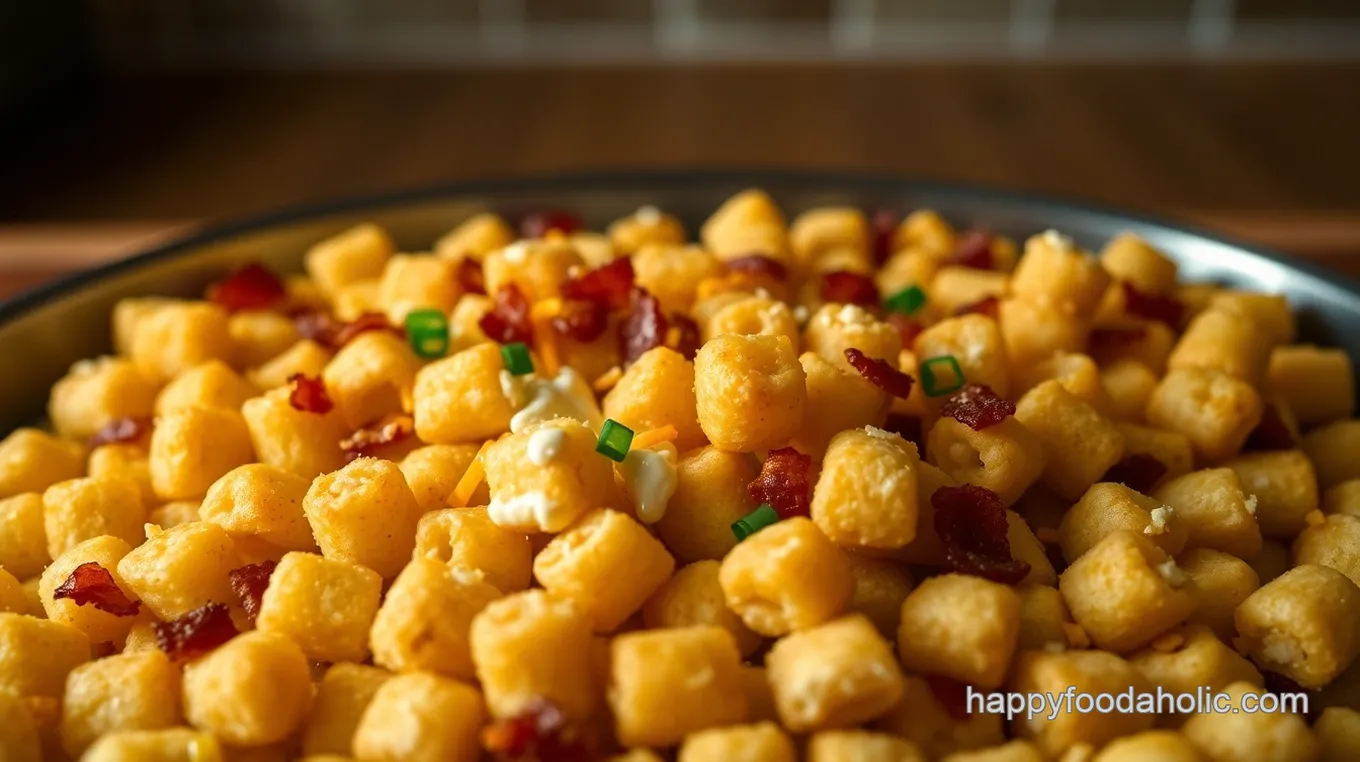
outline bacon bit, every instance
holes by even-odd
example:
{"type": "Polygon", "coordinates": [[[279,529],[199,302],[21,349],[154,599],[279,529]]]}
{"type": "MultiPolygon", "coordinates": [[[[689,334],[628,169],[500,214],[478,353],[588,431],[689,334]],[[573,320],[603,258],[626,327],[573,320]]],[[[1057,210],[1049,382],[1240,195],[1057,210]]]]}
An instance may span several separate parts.
{"type": "Polygon", "coordinates": [[[456,279],[464,292],[474,294],[485,295],[486,291],[483,271],[480,263],[466,256],[458,264],[456,272],[456,279]]]}
{"type": "Polygon", "coordinates": [[[990,490],[970,484],[964,484],[957,487],[940,487],[930,498],[935,511],[934,525],[944,550],[946,568],[959,573],[970,574],[1006,584],[1016,584],[1027,576],[1031,568],[1027,562],[1014,559],[1009,546],[1007,513],[999,496],[990,490]]]}
{"type": "Polygon", "coordinates": [[[1145,293],[1126,282],[1121,282],[1125,300],[1125,311],[1132,315],[1162,322],[1173,328],[1178,326],[1182,317],[1184,305],[1176,299],[1145,293]]]}
{"type": "Polygon", "coordinates": [[[783,519],[810,515],[810,489],[809,472],[812,458],[792,448],[780,448],[769,452],[762,466],[760,475],[748,485],[749,494],[757,504],[768,503],[783,519]]]}
{"type": "Polygon", "coordinates": [[[1151,647],[1160,653],[1170,653],[1174,652],[1184,644],[1185,640],[1184,636],[1180,633],[1176,632],[1169,632],[1157,638],[1151,643],[1151,647]]]}
{"type": "Polygon", "coordinates": [[[899,312],[889,312],[885,319],[902,337],[902,346],[908,349],[916,342],[916,338],[927,328],[918,321],[914,320],[899,312]]]}
{"type": "Polygon", "coordinates": [[[376,449],[382,446],[402,441],[411,436],[414,431],[414,424],[412,415],[394,413],[385,416],[377,422],[358,429],[339,443],[340,448],[345,454],[345,462],[348,463],[361,456],[371,456],[376,449]]]}
{"type": "Polygon", "coordinates": [[[150,434],[154,424],[153,418],[149,416],[133,416],[115,419],[106,424],[88,440],[89,447],[93,448],[107,444],[139,442],[150,434]]]}
{"type": "Polygon", "coordinates": [[[360,315],[353,321],[343,324],[335,334],[333,338],[334,346],[338,348],[343,347],[360,334],[367,331],[379,330],[391,332],[399,336],[404,336],[404,329],[389,322],[386,316],[381,313],[367,312],[360,315]]]}
{"type": "Polygon", "coordinates": [[[294,410],[300,410],[305,413],[315,413],[320,416],[329,413],[336,403],[331,402],[331,396],[326,393],[326,385],[319,376],[308,376],[301,373],[295,373],[288,377],[288,384],[292,387],[292,391],[288,393],[288,404],[292,405],[294,410]]]}
{"type": "Polygon", "coordinates": [[[496,721],[483,731],[483,746],[497,762],[591,762],[597,758],[595,746],[585,727],[569,722],[553,704],[542,698],[535,700],[515,717],[496,721]]]}
{"type": "Polygon", "coordinates": [[[577,278],[573,278],[562,284],[560,291],[563,298],[569,300],[579,300],[599,304],[609,309],[622,309],[629,304],[631,290],[636,278],[631,260],[627,257],[620,257],[605,265],[590,271],[577,278]]]}
{"type": "Polygon", "coordinates": [[[269,584],[271,576],[277,564],[269,559],[258,563],[248,565],[229,571],[228,576],[231,588],[237,597],[250,621],[254,622],[259,612],[263,595],[269,584]]]}
{"type": "Polygon", "coordinates": [[[54,590],[53,599],[69,599],[78,606],[92,605],[99,610],[118,617],[127,617],[134,616],[140,611],[140,602],[131,600],[117,585],[109,571],[96,562],[87,562],[76,567],[68,577],[54,590]]]}
{"type": "Polygon", "coordinates": [[[991,295],[969,304],[964,305],[956,309],[953,314],[955,316],[960,316],[968,314],[979,314],[984,315],[993,319],[998,319],[1000,299],[997,296],[991,295]]]}
{"type": "Polygon", "coordinates": [[[495,440],[488,440],[483,444],[463,475],[459,480],[450,496],[446,501],[451,507],[458,508],[466,507],[473,494],[481,484],[485,477],[484,456],[495,440]]]}
{"type": "Polygon", "coordinates": [[[928,684],[936,700],[951,718],[957,721],[965,721],[970,717],[967,705],[968,684],[940,675],[925,675],[924,678],[928,684]]]}
{"type": "Polygon", "coordinates": [[[847,348],[844,352],[847,361],[869,382],[893,396],[902,399],[907,399],[910,395],[914,381],[913,377],[902,372],[883,359],[868,357],[856,348],[847,348]]]}
{"type": "Polygon", "coordinates": [[[1089,636],[1085,630],[1078,624],[1071,622],[1063,622],[1062,627],[1067,640],[1070,647],[1079,649],[1084,648],[1088,648],[1091,644],[1089,636]]]}
{"type": "Polygon", "coordinates": [[[282,280],[273,272],[259,262],[251,262],[230,274],[223,280],[209,287],[207,291],[207,299],[230,312],[246,310],[268,309],[287,297],[287,290],[282,280]]]}
{"type": "Polygon", "coordinates": [[[598,338],[605,332],[608,322],[608,306],[599,302],[568,299],[562,303],[560,311],[549,320],[554,331],[582,343],[591,342],[598,338]]]}
{"type": "Polygon", "coordinates": [[[949,261],[951,265],[983,270],[995,269],[995,262],[991,249],[992,235],[983,231],[973,230],[960,234],[956,239],[953,253],[949,261]]]}
{"type": "Polygon", "coordinates": [[[295,312],[292,316],[294,326],[301,337],[312,340],[323,346],[334,349],[338,346],[336,339],[344,324],[333,317],[330,313],[313,308],[304,308],[295,312]]]}
{"type": "Polygon", "coordinates": [[[622,368],[618,366],[613,366],[607,371],[595,379],[592,383],[592,388],[595,392],[603,394],[611,390],[618,382],[621,378],[623,374],[622,368]]]}
{"type": "Polygon", "coordinates": [[[158,647],[174,661],[187,661],[206,654],[227,642],[237,635],[238,631],[230,616],[227,605],[220,603],[210,603],[169,622],[152,622],[151,627],[156,638],[158,647]]]}
{"type": "Polygon", "coordinates": [[[1167,469],[1166,465],[1152,455],[1145,453],[1129,453],[1124,456],[1105,473],[1101,481],[1122,484],[1128,488],[1141,493],[1148,493],[1166,473],[1167,469]]]}
{"type": "Polygon", "coordinates": [[[894,253],[896,232],[899,222],[898,215],[890,210],[882,209],[874,213],[871,220],[873,253],[876,263],[880,265],[887,261],[894,253]]]}
{"type": "Polygon", "coordinates": [[[1016,404],[997,395],[987,385],[968,384],[946,399],[941,409],[941,415],[950,417],[966,425],[974,431],[980,431],[1000,423],[1016,413],[1016,404]]]}
{"type": "Polygon", "coordinates": [[[729,271],[745,273],[767,277],[777,281],[783,281],[787,276],[787,268],[781,263],[771,258],[761,255],[751,255],[733,259],[725,262],[729,271]]]}
{"type": "Polygon", "coordinates": [[[531,306],[521,289],[515,283],[509,283],[496,290],[493,308],[479,320],[479,327],[491,340],[504,344],[520,343],[531,344],[533,340],[533,332],[530,317],[531,306]]]}
{"type": "Polygon", "coordinates": [[[900,413],[890,413],[883,427],[884,430],[896,433],[904,439],[917,444],[918,449],[924,449],[924,439],[923,426],[921,418],[900,413]]]}
{"type": "Polygon", "coordinates": [[[618,334],[620,354],[625,368],[650,349],[663,345],[668,327],[667,321],[661,310],[660,302],[645,289],[635,285],[631,290],[630,311],[626,319],[619,325],[618,334]]]}
{"type": "Polygon", "coordinates": [[[529,214],[521,221],[520,228],[521,237],[532,239],[544,238],[549,232],[555,230],[567,235],[583,229],[583,223],[580,217],[570,212],[558,210],[548,210],[529,214]]]}
{"type": "Polygon", "coordinates": [[[1091,347],[1112,348],[1120,348],[1132,345],[1143,340],[1147,334],[1147,328],[1143,326],[1122,326],[1118,327],[1097,328],[1091,332],[1089,342],[1091,347]]]}
{"type": "Polygon", "coordinates": [[[872,279],[862,274],[845,270],[840,270],[826,273],[822,277],[820,293],[822,301],[837,303],[865,305],[878,305],[879,297],[877,287],[872,279]]]}
{"type": "Polygon", "coordinates": [[[1252,430],[1243,446],[1243,451],[1270,451],[1295,449],[1296,445],[1294,437],[1284,420],[1276,404],[1268,403],[1263,406],[1262,417],[1256,427],[1252,430]]]}

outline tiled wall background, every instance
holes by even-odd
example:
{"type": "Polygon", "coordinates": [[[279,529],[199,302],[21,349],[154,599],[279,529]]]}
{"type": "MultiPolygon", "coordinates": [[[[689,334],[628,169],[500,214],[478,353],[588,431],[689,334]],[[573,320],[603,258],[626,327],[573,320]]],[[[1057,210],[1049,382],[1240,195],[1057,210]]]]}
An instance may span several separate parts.
{"type": "Polygon", "coordinates": [[[1360,58],[1360,0],[95,0],[97,41],[109,63],[128,70],[191,66],[210,68],[390,66],[573,60],[606,61],[722,59],[820,60],[835,58],[902,59],[925,58],[1139,58],[1196,57],[1254,59],[1360,58]]]}

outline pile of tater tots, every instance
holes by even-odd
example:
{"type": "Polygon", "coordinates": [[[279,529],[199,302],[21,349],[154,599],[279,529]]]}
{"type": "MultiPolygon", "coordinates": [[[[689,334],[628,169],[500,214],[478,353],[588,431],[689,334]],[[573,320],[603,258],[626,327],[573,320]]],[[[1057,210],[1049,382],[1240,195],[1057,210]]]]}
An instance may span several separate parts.
{"type": "Polygon", "coordinates": [[[1360,759],[1360,440],[1352,362],[1344,351],[1301,343],[1284,297],[1179,281],[1176,262],[1136,235],[1122,233],[1093,252],[1053,229],[1021,241],[952,225],[933,211],[812,208],[790,219],[764,191],[732,196],[693,232],[668,212],[647,205],[593,233],[569,210],[544,210],[511,222],[489,211],[468,218],[421,253],[400,253],[382,228],[362,224],[313,245],[299,276],[249,262],[222,274],[198,300],[148,296],[120,300],[111,314],[112,354],[79,362],[51,388],[46,421],[0,441],[0,754],[3,762],[607,762],[1336,762],[1360,759]],[[966,698],[1000,692],[1059,693],[1306,694],[1308,710],[1265,713],[1046,712],[1007,719],[966,698]]]}

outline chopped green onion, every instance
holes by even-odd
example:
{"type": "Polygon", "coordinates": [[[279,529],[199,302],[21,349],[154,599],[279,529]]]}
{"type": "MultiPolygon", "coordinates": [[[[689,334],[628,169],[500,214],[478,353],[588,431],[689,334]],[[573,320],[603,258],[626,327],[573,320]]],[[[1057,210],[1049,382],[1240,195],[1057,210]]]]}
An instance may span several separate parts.
{"type": "Polygon", "coordinates": [[[889,311],[898,312],[909,316],[914,314],[926,303],[927,297],[924,291],[916,285],[911,285],[897,292],[886,299],[884,305],[889,311]]]}
{"type": "Polygon", "coordinates": [[[438,358],[446,355],[449,348],[449,330],[448,319],[442,311],[434,309],[420,309],[412,311],[406,315],[404,322],[408,339],[416,355],[422,358],[438,358]]]}
{"type": "Polygon", "coordinates": [[[514,343],[501,346],[501,352],[505,369],[515,376],[527,375],[534,372],[534,365],[527,346],[523,343],[514,343]]]}
{"type": "Polygon", "coordinates": [[[776,510],[768,504],[761,504],[756,510],[732,524],[731,528],[738,541],[742,541],[751,535],[764,528],[780,521],[780,517],[776,510]]]}
{"type": "Polygon", "coordinates": [[[956,358],[951,355],[942,355],[927,359],[921,363],[920,372],[924,393],[929,397],[936,397],[951,393],[963,387],[965,381],[963,372],[956,358]],[[939,366],[946,366],[952,378],[944,382],[947,386],[943,385],[936,369],[939,366]]]}
{"type": "Polygon", "coordinates": [[[606,419],[596,444],[596,451],[617,462],[623,462],[630,448],[635,433],[631,429],[611,419],[606,419]]]}

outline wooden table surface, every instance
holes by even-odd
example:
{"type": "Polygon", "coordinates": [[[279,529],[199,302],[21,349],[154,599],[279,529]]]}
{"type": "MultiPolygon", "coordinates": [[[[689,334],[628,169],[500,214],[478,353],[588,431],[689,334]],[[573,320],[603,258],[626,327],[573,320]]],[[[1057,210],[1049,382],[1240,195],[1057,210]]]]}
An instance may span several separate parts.
{"type": "Polygon", "coordinates": [[[459,179],[596,168],[765,165],[898,173],[1070,196],[1187,220],[1360,276],[1360,153],[1354,141],[1360,130],[1360,65],[1021,65],[991,64],[511,68],[429,73],[363,72],[129,80],[79,94],[10,139],[0,162],[0,296],[62,273],[118,257],[198,224],[324,199],[459,179]]]}

